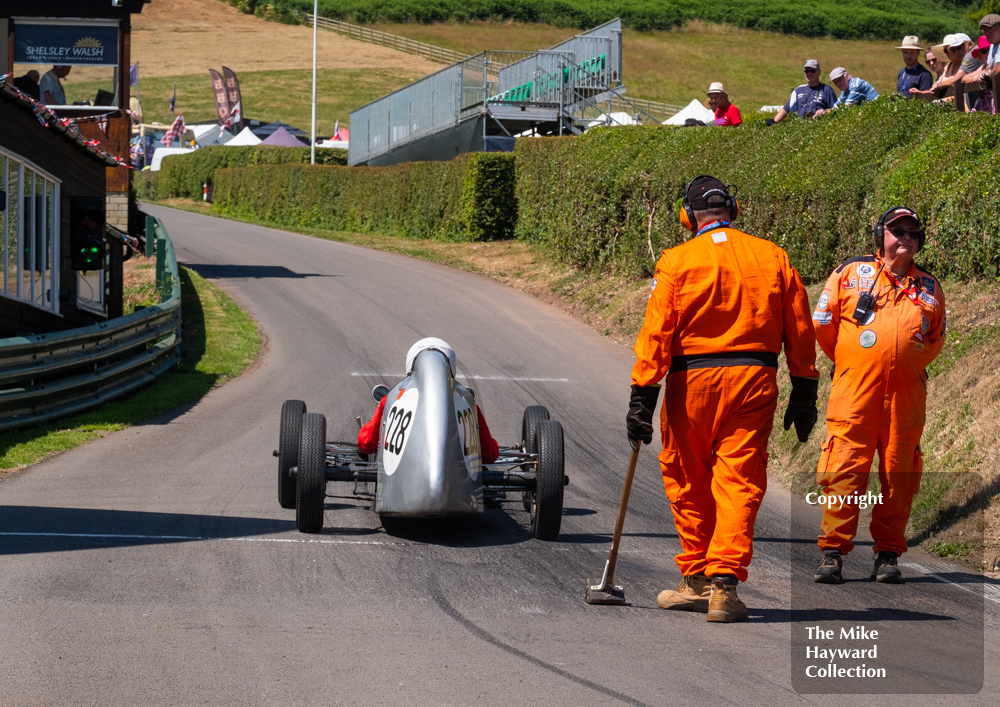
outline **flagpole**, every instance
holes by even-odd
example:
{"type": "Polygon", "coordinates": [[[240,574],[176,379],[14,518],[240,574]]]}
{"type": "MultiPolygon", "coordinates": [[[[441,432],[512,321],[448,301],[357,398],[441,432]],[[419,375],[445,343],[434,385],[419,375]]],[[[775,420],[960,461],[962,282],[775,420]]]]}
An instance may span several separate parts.
{"type": "Polygon", "coordinates": [[[312,97],[311,120],[311,164],[316,164],[316,84],[317,62],[317,32],[318,0],[314,0],[313,27],[313,44],[312,67],[312,97]]]}

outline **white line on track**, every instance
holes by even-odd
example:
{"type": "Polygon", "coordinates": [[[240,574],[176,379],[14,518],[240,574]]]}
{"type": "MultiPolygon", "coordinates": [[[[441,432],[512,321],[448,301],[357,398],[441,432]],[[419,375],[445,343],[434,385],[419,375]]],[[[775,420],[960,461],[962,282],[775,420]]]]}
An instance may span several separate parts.
{"type": "MultiPolygon", "coordinates": [[[[470,380],[510,381],[525,382],[572,382],[571,379],[565,378],[529,377],[499,376],[467,375],[459,374],[455,378],[470,380]]],[[[352,377],[367,377],[382,378],[398,380],[406,377],[405,374],[395,373],[361,372],[352,372],[352,377]]]]}
{"type": "Polygon", "coordinates": [[[27,532],[0,532],[0,537],[32,537],[43,538],[47,537],[64,538],[97,539],[167,540],[186,541],[198,541],[221,540],[240,542],[263,543],[333,544],[338,545],[367,545],[390,546],[410,545],[413,543],[391,541],[350,540],[336,539],[304,538],[273,538],[251,537],[238,538],[195,536],[120,534],[57,533],[27,532]]]}
{"type": "MultiPolygon", "coordinates": [[[[948,578],[948,575],[968,575],[972,580],[973,585],[985,581],[983,577],[974,575],[969,575],[959,569],[943,563],[930,563],[926,564],[912,563],[899,563],[900,566],[913,569],[939,582],[950,584],[964,590],[974,593],[980,593],[975,586],[968,586],[964,583],[954,581],[948,578]]],[[[1000,604],[1000,585],[984,583],[981,588],[984,597],[1000,604]]]]}

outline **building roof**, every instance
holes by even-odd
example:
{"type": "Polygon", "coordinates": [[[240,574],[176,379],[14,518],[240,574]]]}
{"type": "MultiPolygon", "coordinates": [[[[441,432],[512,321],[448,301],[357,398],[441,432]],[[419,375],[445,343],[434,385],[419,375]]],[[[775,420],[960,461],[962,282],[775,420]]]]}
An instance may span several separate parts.
{"type": "Polygon", "coordinates": [[[88,18],[124,18],[131,14],[140,13],[145,5],[152,0],[121,0],[121,6],[115,6],[108,0],[46,0],[40,3],[36,0],[4,0],[0,9],[0,17],[88,18]]]}
{"type": "Polygon", "coordinates": [[[120,164],[115,157],[104,151],[81,135],[71,123],[64,123],[49,110],[41,104],[33,101],[22,94],[5,81],[0,81],[0,99],[12,103],[28,113],[34,113],[39,120],[38,130],[50,130],[78,148],[90,154],[94,159],[112,166],[116,166],[120,164]],[[46,127],[41,124],[43,120],[46,127]]]}

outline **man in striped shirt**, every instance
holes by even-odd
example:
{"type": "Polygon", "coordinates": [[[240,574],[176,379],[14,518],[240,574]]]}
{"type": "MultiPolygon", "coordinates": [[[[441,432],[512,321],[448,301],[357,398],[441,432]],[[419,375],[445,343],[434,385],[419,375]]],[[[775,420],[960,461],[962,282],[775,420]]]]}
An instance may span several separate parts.
{"type": "Polygon", "coordinates": [[[880,96],[871,84],[859,78],[851,76],[849,72],[843,67],[837,67],[830,72],[830,81],[842,92],[833,108],[837,108],[847,105],[856,105],[876,99],[880,96]]]}

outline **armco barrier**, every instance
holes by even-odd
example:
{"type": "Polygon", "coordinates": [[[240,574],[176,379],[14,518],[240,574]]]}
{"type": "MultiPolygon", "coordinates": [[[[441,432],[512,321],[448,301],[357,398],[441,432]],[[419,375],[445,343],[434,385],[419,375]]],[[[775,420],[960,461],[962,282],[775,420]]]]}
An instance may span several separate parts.
{"type": "Polygon", "coordinates": [[[85,411],[149,384],[179,360],[181,331],[180,282],[174,249],[159,219],[146,216],[147,248],[155,239],[156,279],[161,295],[160,303],[119,318],[95,325],[51,334],[0,339],[0,432],[41,423],[85,411]]]}

